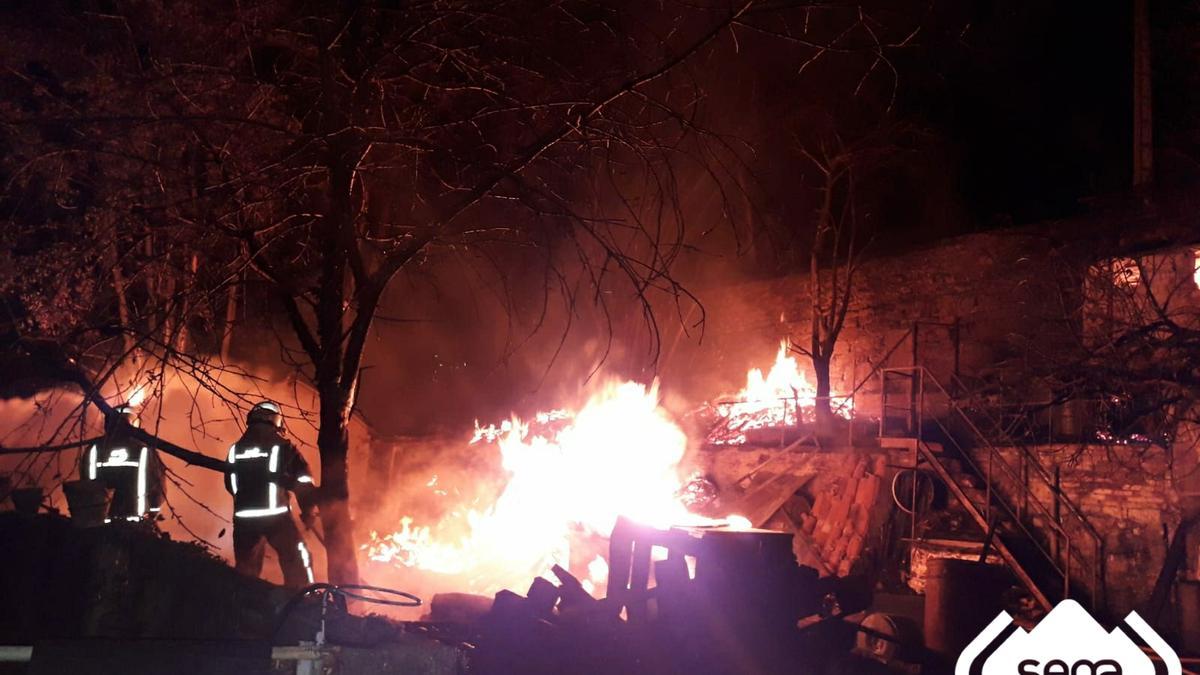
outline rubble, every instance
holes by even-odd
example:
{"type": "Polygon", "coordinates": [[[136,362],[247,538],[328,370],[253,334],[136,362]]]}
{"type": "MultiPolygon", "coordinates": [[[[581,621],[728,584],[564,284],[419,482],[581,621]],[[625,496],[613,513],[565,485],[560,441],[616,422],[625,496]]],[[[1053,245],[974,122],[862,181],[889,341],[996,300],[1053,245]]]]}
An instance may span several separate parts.
{"type": "Polygon", "coordinates": [[[862,657],[851,653],[856,628],[840,620],[870,604],[870,585],[862,579],[820,577],[815,570],[795,564],[790,534],[764,530],[736,530],[725,527],[681,527],[659,530],[620,519],[610,542],[608,597],[593,598],[569,572],[557,566],[552,570],[559,583],[536,577],[525,596],[506,589],[497,594],[492,610],[479,620],[479,644],[471,663],[477,673],[772,673],[819,672],[833,664],[861,663],[862,657]],[[803,631],[797,624],[807,618],[803,631]]]}

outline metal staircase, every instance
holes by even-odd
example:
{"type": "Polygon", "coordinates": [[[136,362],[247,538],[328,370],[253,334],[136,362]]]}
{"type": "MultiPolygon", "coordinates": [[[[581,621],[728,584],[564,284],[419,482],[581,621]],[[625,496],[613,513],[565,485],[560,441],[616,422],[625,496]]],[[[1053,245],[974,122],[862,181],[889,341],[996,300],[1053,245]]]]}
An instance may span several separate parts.
{"type": "Polygon", "coordinates": [[[911,470],[935,474],[985,535],[989,543],[1042,607],[1048,611],[1056,601],[1070,597],[1096,608],[1104,607],[1103,539],[1027,447],[998,435],[1001,426],[978,409],[967,410],[928,370],[920,366],[880,368],[880,446],[911,450],[911,470]],[[991,436],[981,427],[992,429],[991,436]]]}

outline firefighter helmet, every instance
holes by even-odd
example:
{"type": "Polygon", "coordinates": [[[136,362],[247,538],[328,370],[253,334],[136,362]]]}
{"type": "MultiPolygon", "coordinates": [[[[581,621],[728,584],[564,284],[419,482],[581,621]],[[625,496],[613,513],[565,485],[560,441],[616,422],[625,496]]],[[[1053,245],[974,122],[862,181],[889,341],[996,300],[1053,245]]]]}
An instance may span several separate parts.
{"type": "Polygon", "coordinates": [[[282,428],[283,424],[283,417],[278,405],[270,401],[264,401],[255,405],[247,416],[247,424],[264,423],[270,424],[276,428],[282,428]]]}
{"type": "Polygon", "coordinates": [[[140,426],[140,421],[133,406],[126,404],[122,404],[113,408],[113,414],[106,416],[105,421],[105,427],[106,433],[113,433],[125,424],[134,427],[140,426]]]}

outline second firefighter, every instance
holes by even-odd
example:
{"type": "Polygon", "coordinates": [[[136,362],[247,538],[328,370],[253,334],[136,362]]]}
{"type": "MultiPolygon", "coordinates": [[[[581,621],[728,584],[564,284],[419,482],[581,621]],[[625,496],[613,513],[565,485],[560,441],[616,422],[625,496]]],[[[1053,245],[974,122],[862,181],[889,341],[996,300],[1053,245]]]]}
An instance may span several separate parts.
{"type": "Polygon", "coordinates": [[[236,567],[242,573],[257,577],[261,573],[266,545],[270,545],[278,556],[285,584],[290,587],[299,587],[314,581],[310,553],[292,516],[289,493],[294,494],[300,507],[302,522],[311,524],[315,508],[315,488],[308,464],[292,443],[283,436],[283,418],[278,405],[263,401],[249,412],[245,434],[229,449],[225,486],[234,499],[233,538],[236,567]]]}
{"type": "Polygon", "coordinates": [[[112,491],[112,498],[105,521],[153,521],[160,511],[164,493],[164,469],[156,450],[137,440],[130,431],[140,423],[132,406],[124,405],[116,407],[114,413],[105,419],[105,436],[82,454],[80,470],[81,479],[95,481],[112,491]]]}

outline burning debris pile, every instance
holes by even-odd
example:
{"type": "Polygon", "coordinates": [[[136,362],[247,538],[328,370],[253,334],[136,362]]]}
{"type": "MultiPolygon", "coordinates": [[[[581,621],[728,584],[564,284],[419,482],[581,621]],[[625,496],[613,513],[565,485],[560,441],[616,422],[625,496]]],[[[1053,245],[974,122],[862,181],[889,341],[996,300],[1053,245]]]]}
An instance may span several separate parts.
{"type": "Polygon", "coordinates": [[[515,416],[499,425],[477,426],[472,443],[496,445],[509,480],[493,504],[482,508],[460,507],[432,525],[415,524],[407,515],[394,532],[373,532],[364,549],[372,562],[414,568],[455,578],[468,590],[490,593],[533,576],[547,574],[555,564],[581,575],[584,588],[594,592],[604,580],[608,569],[600,547],[620,516],[657,527],[724,522],[696,514],[689,506],[680,465],[688,445],[688,437],[659,403],[658,386],[627,382],[608,382],[577,411],[557,410],[538,414],[528,422],[515,416]]]}
{"type": "MultiPolygon", "coordinates": [[[[372,563],[429,572],[472,592],[491,593],[533,576],[548,575],[555,564],[577,575],[587,592],[601,591],[607,571],[604,542],[619,516],[653,527],[728,524],[750,527],[743,517],[710,511],[711,501],[703,499],[682,465],[689,443],[688,435],[660,404],[658,384],[610,381],[593,393],[578,409],[557,408],[523,419],[515,415],[499,424],[476,425],[470,444],[498,450],[506,480],[498,495],[481,503],[460,504],[432,522],[422,523],[409,515],[399,517],[396,530],[372,531],[363,551],[372,563]]],[[[709,429],[703,442],[716,446],[747,443],[754,431],[791,427],[812,420],[817,395],[784,341],[768,374],[757,368],[748,371],[746,386],[735,396],[705,407],[696,418],[709,429]]],[[[849,419],[853,403],[847,398],[834,398],[836,413],[849,419]]],[[[425,486],[443,497],[449,488],[434,475],[425,486]]]]}
{"type": "Polygon", "coordinates": [[[829,672],[830,666],[846,668],[835,672],[874,672],[872,664],[850,653],[857,627],[842,622],[839,617],[860,611],[871,602],[869,586],[859,578],[819,578],[815,570],[795,564],[791,534],[761,530],[738,530],[725,527],[675,527],[660,530],[619,519],[612,534],[609,554],[612,564],[607,597],[599,599],[586,591],[581,582],[559,566],[553,569],[555,581],[536,577],[525,596],[508,590],[498,593],[491,607],[476,623],[478,634],[472,667],[478,673],[760,673],[829,672]]]}
{"type": "MultiPolygon", "coordinates": [[[[708,404],[697,413],[708,421],[710,430],[705,440],[708,445],[741,445],[753,440],[754,432],[761,430],[795,427],[813,422],[817,395],[816,389],[801,370],[795,357],[789,354],[788,344],[785,339],[780,345],[775,361],[766,375],[758,367],[749,370],[745,387],[736,394],[708,404]]],[[[849,420],[853,412],[853,401],[846,397],[833,396],[830,404],[836,414],[849,420]]]]}

